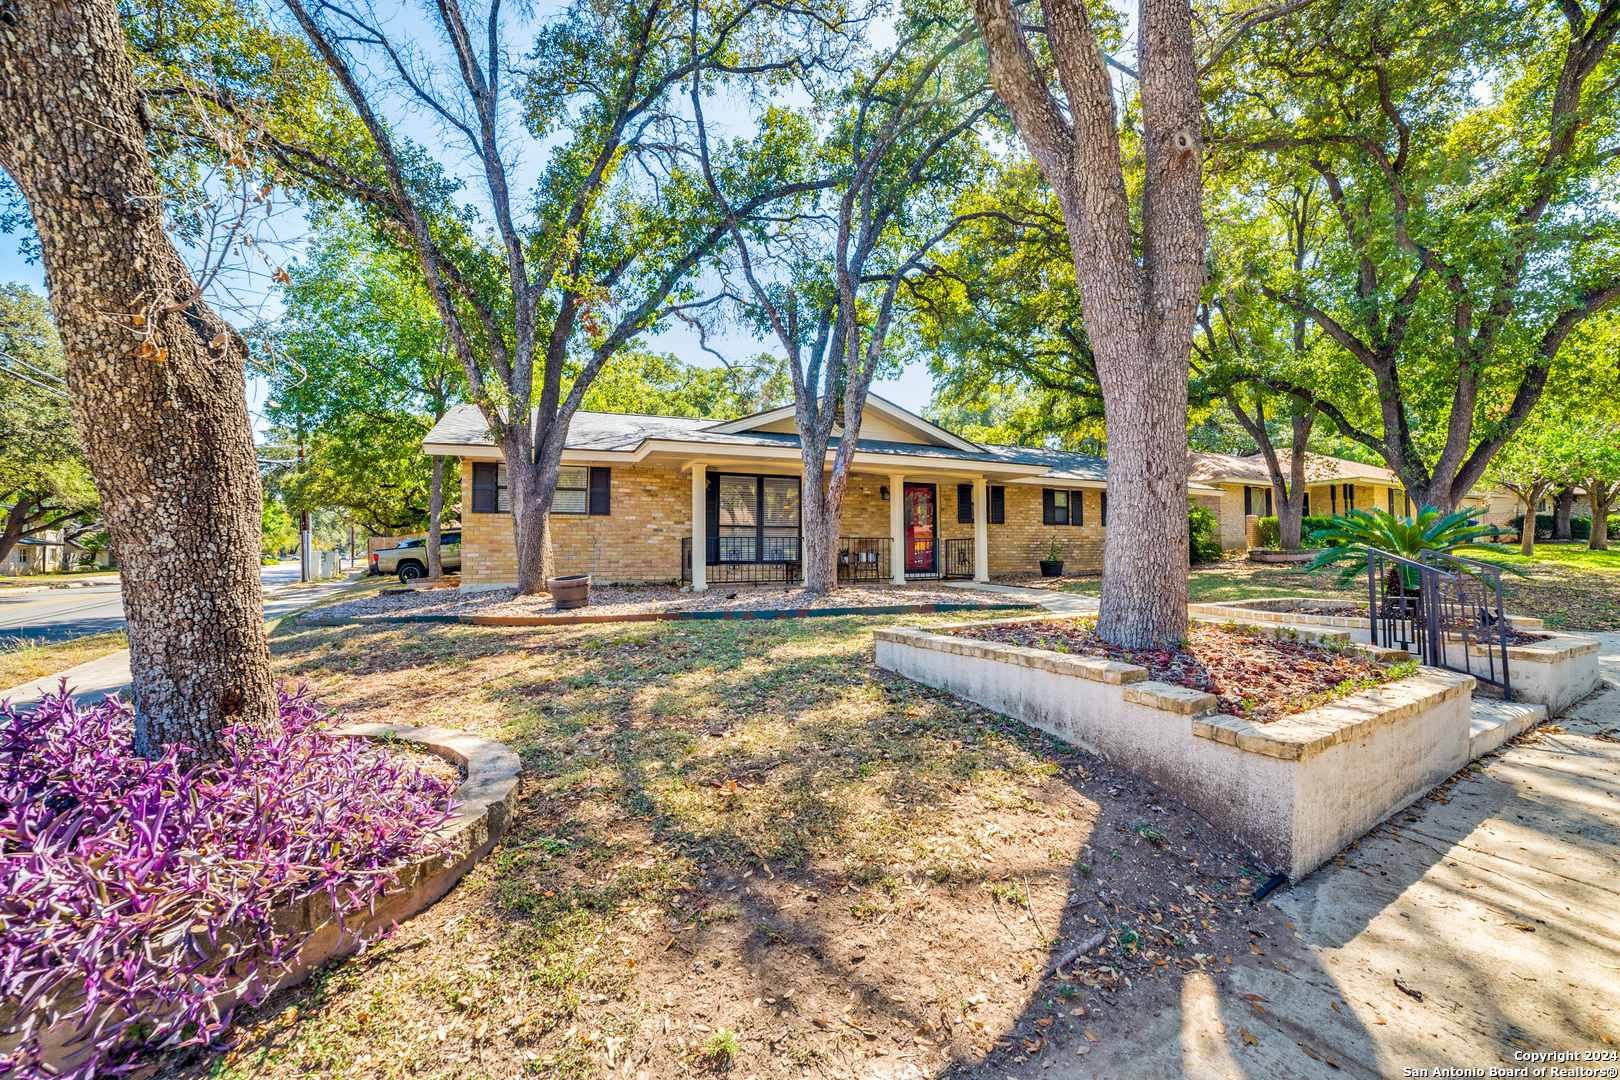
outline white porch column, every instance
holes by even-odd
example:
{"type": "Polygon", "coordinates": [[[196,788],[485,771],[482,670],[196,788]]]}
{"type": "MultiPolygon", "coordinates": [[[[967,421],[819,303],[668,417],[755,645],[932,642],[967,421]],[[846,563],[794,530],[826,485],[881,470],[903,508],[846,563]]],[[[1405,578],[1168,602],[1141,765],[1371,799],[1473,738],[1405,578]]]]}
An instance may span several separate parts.
{"type": "Polygon", "coordinates": [[[980,477],[973,481],[974,560],[974,582],[989,583],[988,562],[988,487],[986,478],[980,477]]]}
{"type": "Polygon", "coordinates": [[[904,474],[892,474],[889,478],[891,509],[890,521],[891,537],[891,579],[893,584],[902,585],[906,583],[905,571],[906,551],[904,512],[904,474]]]}
{"type": "Polygon", "coordinates": [[[695,462],[692,466],[692,587],[695,592],[707,590],[706,567],[707,538],[706,533],[706,510],[707,466],[705,462],[695,462]]]}

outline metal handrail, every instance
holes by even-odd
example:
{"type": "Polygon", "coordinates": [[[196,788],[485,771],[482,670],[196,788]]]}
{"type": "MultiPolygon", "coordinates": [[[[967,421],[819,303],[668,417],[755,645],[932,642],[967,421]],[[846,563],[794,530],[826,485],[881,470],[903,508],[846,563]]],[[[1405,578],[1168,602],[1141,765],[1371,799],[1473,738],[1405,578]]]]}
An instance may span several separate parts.
{"type": "Polygon", "coordinates": [[[1370,628],[1373,645],[1416,652],[1422,664],[1464,672],[1501,687],[1505,698],[1511,701],[1511,681],[1508,668],[1507,645],[1508,620],[1503,609],[1499,567],[1446,553],[1425,551],[1416,560],[1371,547],[1367,551],[1370,628]],[[1478,608],[1477,629],[1497,628],[1495,650],[1486,652],[1490,662],[1488,673],[1474,672],[1469,649],[1476,639],[1484,641],[1484,635],[1476,632],[1473,611],[1452,620],[1443,617],[1448,603],[1463,608],[1463,578],[1476,580],[1495,597],[1494,617],[1488,607],[1478,608]],[[1447,643],[1460,635],[1461,666],[1450,661],[1447,643]],[[1434,564],[1443,558],[1458,566],[1455,572],[1434,564]],[[1407,586],[1408,570],[1418,578],[1415,592],[1407,586]],[[1392,592],[1387,587],[1386,570],[1395,576],[1396,587],[1392,592]],[[1385,590],[1380,603],[1380,586],[1385,590]]]}

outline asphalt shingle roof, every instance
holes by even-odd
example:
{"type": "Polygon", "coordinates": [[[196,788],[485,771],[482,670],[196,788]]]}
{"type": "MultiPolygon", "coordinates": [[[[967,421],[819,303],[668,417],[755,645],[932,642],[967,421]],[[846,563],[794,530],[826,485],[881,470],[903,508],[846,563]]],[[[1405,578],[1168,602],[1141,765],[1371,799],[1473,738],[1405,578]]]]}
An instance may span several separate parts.
{"type": "MultiPolygon", "coordinates": [[[[570,425],[566,448],[577,451],[632,452],[648,439],[720,446],[774,446],[793,451],[800,445],[797,434],[758,432],[725,434],[707,430],[716,420],[579,411],[570,425]]],[[[1106,481],[1107,460],[1089,455],[1041,448],[987,445],[982,453],[928,444],[859,440],[857,449],[869,454],[939,458],[945,460],[1044,466],[1052,478],[1100,482],[1106,481]]],[[[486,422],[476,405],[461,405],[452,408],[423,441],[440,446],[493,447],[486,422]]]]}

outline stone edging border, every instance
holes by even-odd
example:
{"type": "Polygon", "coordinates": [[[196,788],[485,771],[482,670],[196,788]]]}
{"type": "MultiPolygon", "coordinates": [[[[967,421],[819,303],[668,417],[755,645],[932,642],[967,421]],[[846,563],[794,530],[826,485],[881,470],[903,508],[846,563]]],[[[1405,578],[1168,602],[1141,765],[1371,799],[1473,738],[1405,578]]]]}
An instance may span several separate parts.
{"type": "MultiPolygon", "coordinates": [[[[336,737],[394,738],[418,744],[467,770],[465,778],[451,798],[459,808],[434,834],[448,842],[444,852],[398,868],[396,885],[367,910],[353,915],[341,926],[334,918],[327,893],[322,892],[273,910],[266,916],[279,931],[306,933],[290,968],[272,983],[266,993],[300,984],[328,960],[355,952],[363,939],[415,915],[445,895],[495,844],[511,823],[518,799],[520,763],[516,753],[501,743],[453,730],[389,724],[360,724],[337,727],[329,733],[336,737]]],[[[70,1028],[61,1023],[48,1029],[42,1038],[43,1065],[60,1072],[73,1068],[75,1057],[87,1046],[79,1039],[86,1026],[70,1028]]],[[[17,1018],[10,1005],[0,1006],[0,1053],[8,1053],[18,1045],[17,1018]]],[[[234,1004],[237,987],[230,987],[217,996],[216,1003],[222,1010],[234,1004]]],[[[97,1023],[100,1012],[85,1026],[97,1023]]]]}
{"type": "Polygon", "coordinates": [[[297,617],[296,624],[307,626],[363,625],[370,623],[457,623],[490,626],[563,626],[589,624],[670,621],[749,621],[791,618],[840,617],[859,615],[922,614],[939,612],[1029,610],[1036,606],[1030,602],[1000,604],[930,604],[812,609],[770,609],[637,613],[568,616],[391,615],[328,617],[313,615],[297,617]]]}
{"type": "Polygon", "coordinates": [[[275,909],[270,916],[283,929],[308,933],[292,969],[275,982],[276,989],[298,984],[326,960],[351,953],[359,947],[359,938],[417,914],[444,896],[478,861],[489,853],[510,824],[518,802],[520,765],[518,755],[504,744],[455,730],[382,723],[345,725],[331,730],[333,737],[389,738],[415,743],[466,770],[466,776],[451,797],[458,809],[434,834],[448,843],[444,852],[397,869],[397,883],[367,911],[353,916],[343,928],[334,921],[326,893],[315,894],[293,906],[275,909]]]}

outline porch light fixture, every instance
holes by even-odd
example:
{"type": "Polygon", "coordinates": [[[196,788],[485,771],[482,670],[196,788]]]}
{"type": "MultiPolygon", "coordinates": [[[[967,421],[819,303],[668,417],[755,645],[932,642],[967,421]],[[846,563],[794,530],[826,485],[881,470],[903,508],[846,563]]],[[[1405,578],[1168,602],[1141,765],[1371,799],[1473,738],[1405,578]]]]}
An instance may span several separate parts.
{"type": "Polygon", "coordinates": [[[890,497],[890,492],[888,486],[880,486],[880,501],[889,501],[890,497]]]}

